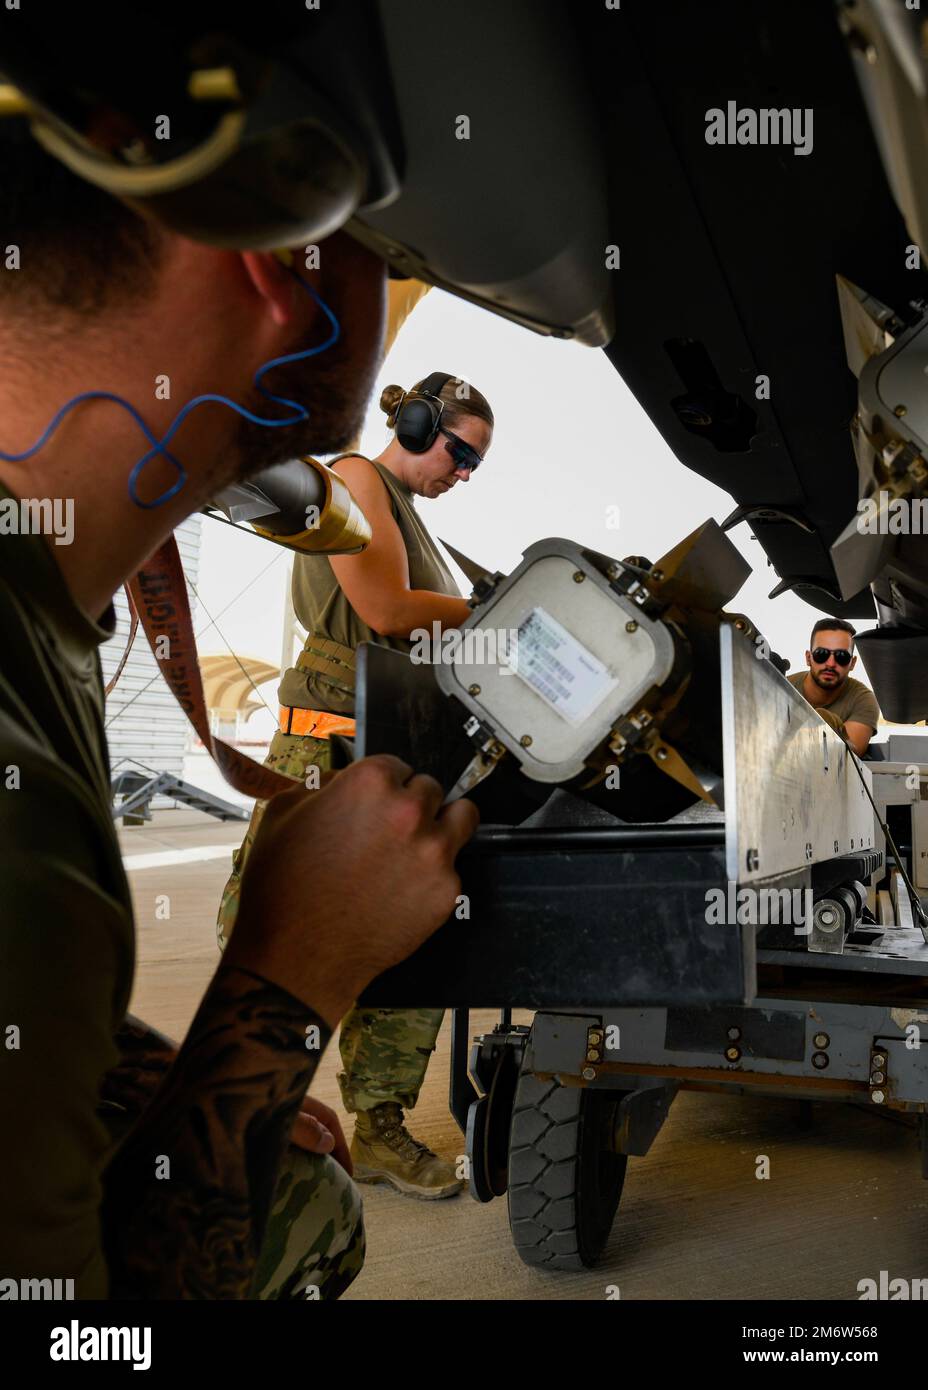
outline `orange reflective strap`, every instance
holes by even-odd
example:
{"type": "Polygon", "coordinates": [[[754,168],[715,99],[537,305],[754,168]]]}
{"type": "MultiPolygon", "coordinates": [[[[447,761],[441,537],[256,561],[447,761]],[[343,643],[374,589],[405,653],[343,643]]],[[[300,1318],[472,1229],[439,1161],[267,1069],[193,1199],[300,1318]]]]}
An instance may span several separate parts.
{"type": "Polygon", "coordinates": [[[326,739],[334,735],[355,736],[356,722],[353,718],[325,712],[280,705],[280,729],[282,733],[297,736],[311,736],[321,739],[326,739]]]}

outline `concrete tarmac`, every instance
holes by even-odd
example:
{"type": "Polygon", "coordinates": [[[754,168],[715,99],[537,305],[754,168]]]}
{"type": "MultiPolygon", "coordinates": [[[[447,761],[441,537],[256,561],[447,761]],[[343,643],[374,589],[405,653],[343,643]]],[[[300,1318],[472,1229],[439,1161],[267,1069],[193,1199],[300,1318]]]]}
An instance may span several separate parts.
{"type": "MultiPolygon", "coordinates": [[[[466,1194],[440,1202],[413,1201],[382,1185],[364,1187],[368,1244],[367,1263],[346,1299],[497,1300],[608,1299],[704,1299],[857,1299],[859,1281],[881,1277],[928,1280],[928,1182],[922,1179],[916,1136],[905,1117],[843,1105],[815,1103],[810,1128],[802,1129],[797,1101],[682,1093],[647,1158],[630,1159],[625,1188],[609,1244],[597,1268],[576,1273],[541,1273],[522,1265],[511,1244],[505,1198],[481,1206],[466,1194]],[[755,1177],[761,1154],[769,1157],[769,1180],[755,1177]]],[[[125,856],[160,855],[130,872],[138,925],[138,959],[132,1011],[177,1039],[182,1038],[218,959],[215,937],[215,912],[231,863],[224,857],[201,857],[227,845],[229,856],[244,834],[244,824],[222,824],[190,810],[157,812],[153,824],[119,832],[125,856]]],[[[447,1107],[449,1028],[446,1020],[411,1127],[415,1135],[448,1157],[463,1153],[464,1141],[447,1107]]],[[[324,1057],[313,1091],[339,1109],[334,1043],[324,1057]]],[[[496,1015],[488,1010],[472,1016],[475,1032],[492,1027],[496,1015]]]]}

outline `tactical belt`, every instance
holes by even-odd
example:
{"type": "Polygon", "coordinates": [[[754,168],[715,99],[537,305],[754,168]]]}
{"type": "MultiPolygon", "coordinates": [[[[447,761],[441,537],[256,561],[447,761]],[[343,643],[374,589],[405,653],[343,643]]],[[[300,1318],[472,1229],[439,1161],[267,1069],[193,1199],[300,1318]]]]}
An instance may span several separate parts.
{"type": "Polygon", "coordinates": [[[321,675],[342,694],[353,698],[355,686],[355,651],[327,637],[311,634],[307,639],[296,663],[297,669],[321,675]]]}
{"type": "MultiPolygon", "coordinates": [[[[341,694],[350,698],[354,696],[355,662],[354,650],[320,634],[310,634],[296,662],[297,669],[320,675],[341,694]]],[[[280,705],[280,731],[286,734],[326,739],[335,734],[354,737],[356,724],[354,718],[327,711],[280,705]]]]}

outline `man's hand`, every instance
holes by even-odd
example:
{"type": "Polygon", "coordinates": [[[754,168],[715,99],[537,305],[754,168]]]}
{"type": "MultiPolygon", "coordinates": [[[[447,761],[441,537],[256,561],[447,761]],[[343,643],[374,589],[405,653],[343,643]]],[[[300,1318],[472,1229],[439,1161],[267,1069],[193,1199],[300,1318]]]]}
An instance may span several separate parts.
{"type": "Polygon", "coordinates": [[[224,964],[249,970],[285,988],[334,1026],[370,980],[414,951],[451,914],[461,884],[453,865],[458,852],[477,827],[478,810],[464,798],[442,808],[443,791],[435,779],[417,774],[393,755],[378,755],[351,765],[315,794],[300,786],[276,795],[267,806],[243,878],[241,902],[235,930],[223,958],[224,964]]]}
{"type": "Polygon", "coordinates": [[[867,751],[873,734],[872,728],[868,725],[853,721],[845,722],[840,719],[828,708],[816,706],[816,711],[825,722],[840,735],[859,757],[863,757],[867,751]]]}
{"type": "Polygon", "coordinates": [[[349,1149],[338,1117],[335,1110],[307,1094],[301,1105],[291,1137],[291,1143],[311,1153],[322,1154],[331,1154],[350,1176],[353,1170],[349,1149]]]}

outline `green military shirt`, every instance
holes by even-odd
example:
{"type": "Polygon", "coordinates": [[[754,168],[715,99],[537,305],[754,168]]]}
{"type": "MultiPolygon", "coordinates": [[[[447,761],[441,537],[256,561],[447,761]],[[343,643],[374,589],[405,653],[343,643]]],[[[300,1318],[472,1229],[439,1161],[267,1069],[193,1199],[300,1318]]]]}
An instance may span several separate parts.
{"type": "MultiPolygon", "coordinates": [[[[295,614],[309,634],[329,638],[353,651],[361,642],[371,642],[409,653],[412,645],[408,640],[377,633],[364,622],[352,607],[338,583],[328,557],[324,555],[298,555],[294,561],[292,595],[295,614]]],[[[410,587],[460,597],[460,591],[436,544],[416,511],[412,491],[384,466],[372,460],[389,493],[392,513],[401,532],[408,559],[410,587]]],[[[354,705],[353,697],[316,672],[293,668],[285,672],[278,691],[282,705],[352,714],[354,705]]]]}
{"type": "MultiPolygon", "coordinates": [[[[873,692],[865,685],[852,677],[848,677],[842,686],[837,698],[823,706],[843,722],[858,722],[868,726],[875,732],[878,726],[879,708],[873,692]]],[[[808,669],[788,675],[788,680],[802,693],[808,669]]]]}
{"type": "Polygon", "coordinates": [[[75,605],[50,548],[40,536],[0,535],[0,1078],[3,1116],[0,1179],[4,1215],[0,1232],[0,1277],[75,1277],[77,1297],[104,1297],[108,1287],[98,1214],[110,1136],[96,1114],[101,1077],[119,1061],[114,1036],[127,1011],[134,965],[134,938],[131,900],[109,807],[109,775],[98,646],[113,633],[112,607],[98,626],[75,605]]]}

